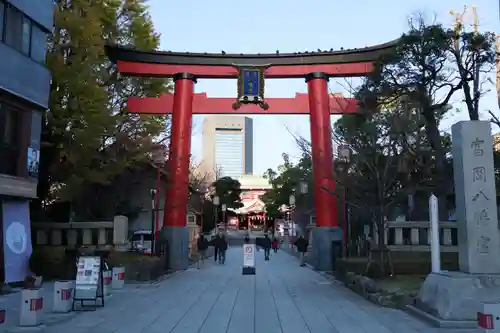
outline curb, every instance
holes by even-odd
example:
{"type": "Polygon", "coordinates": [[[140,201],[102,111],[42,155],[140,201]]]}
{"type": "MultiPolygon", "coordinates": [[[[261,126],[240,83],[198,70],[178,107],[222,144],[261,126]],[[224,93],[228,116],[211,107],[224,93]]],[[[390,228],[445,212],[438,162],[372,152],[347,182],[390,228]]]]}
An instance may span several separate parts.
{"type": "MultiPolygon", "coordinates": [[[[345,287],[344,283],[338,280],[332,275],[325,271],[321,271],[317,270],[310,264],[306,262],[304,266],[316,273],[324,277],[328,280],[332,282],[332,284],[334,284],[338,286],[345,287]]],[[[293,258],[297,260],[299,259],[293,254],[285,250],[282,251],[284,252],[293,258]]],[[[346,289],[350,290],[349,288],[346,289]]]]}
{"type": "Polygon", "coordinates": [[[402,310],[435,326],[439,328],[452,328],[477,329],[478,325],[476,321],[469,321],[463,320],[459,321],[449,320],[444,320],[437,317],[433,315],[423,311],[412,305],[406,305],[402,310]]]}

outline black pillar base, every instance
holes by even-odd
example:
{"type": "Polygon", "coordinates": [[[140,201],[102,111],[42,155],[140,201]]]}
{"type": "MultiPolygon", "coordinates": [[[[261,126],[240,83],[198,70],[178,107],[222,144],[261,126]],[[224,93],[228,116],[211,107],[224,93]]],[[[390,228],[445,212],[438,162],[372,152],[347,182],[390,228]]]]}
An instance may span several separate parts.
{"type": "Polygon", "coordinates": [[[189,266],[189,235],[187,227],[175,227],[170,226],[166,227],[163,227],[159,235],[159,240],[167,242],[167,248],[168,256],[169,268],[173,270],[186,270],[189,266]]]}
{"type": "Polygon", "coordinates": [[[255,267],[248,267],[246,266],[242,268],[242,275],[255,275],[256,273],[255,267]]]}
{"type": "Polygon", "coordinates": [[[310,263],[317,271],[333,271],[335,268],[335,261],[341,258],[342,251],[343,231],[340,227],[316,227],[312,230],[312,256],[310,263]]]}

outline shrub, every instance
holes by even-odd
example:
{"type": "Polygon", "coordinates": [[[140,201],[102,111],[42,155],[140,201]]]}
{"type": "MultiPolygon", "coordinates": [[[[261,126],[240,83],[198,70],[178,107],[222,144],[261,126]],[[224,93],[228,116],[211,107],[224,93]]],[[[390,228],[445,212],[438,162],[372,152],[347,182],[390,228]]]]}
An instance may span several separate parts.
{"type": "Polygon", "coordinates": [[[31,272],[37,276],[43,276],[44,274],[44,267],[47,263],[47,259],[42,250],[37,248],[34,248],[31,255],[30,254],[29,263],[29,268],[31,272]]]}
{"type": "Polygon", "coordinates": [[[114,251],[109,254],[107,261],[111,267],[118,267],[120,266],[125,267],[125,280],[142,281],[146,281],[155,280],[164,274],[164,257],[155,257],[147,256],[142,253],[136,252],[122,252],[114,251]]]}

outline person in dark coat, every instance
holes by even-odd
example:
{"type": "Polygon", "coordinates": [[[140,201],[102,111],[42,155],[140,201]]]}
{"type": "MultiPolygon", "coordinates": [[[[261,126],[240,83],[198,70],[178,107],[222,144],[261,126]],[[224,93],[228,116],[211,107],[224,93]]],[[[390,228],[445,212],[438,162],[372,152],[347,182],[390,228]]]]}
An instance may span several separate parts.
{"type": "Polygon", "coordinates": [[[270,239],[268,234],[267,233],[263,239],[262,238],[261,244],[264,249],[265,260],[267,261],[269,260],[270,252],[272,245],[271,239],[270,239]]]}
{"type": "Polygon", "coordinates": [[[250,242],[250,239],[248,235],[246,235],[244,239],[244,243],[247,244],[251,243],[250,242]]]}
{"type": "Polygon", "coordinates": [[[218,247],[217,245],[219,241],[220,236],[217,234],[215,237],[214,236],[210,242],[210,245],[214,247],[214,261],[217,262],[218,254],[218,247]]]}
{"type": "Polygon", "coordinates": [[[223,264],[225,263],[226,255],[226,251],[228,247],[228,244],[226,240],[224,235],[221,235],[218,239],[216,246],[217,249],[218,247],[219,263],[219,264],[223,264]]]}
{"type": "Polygon", "coordinates": [[[305,266],[305,254],[307,251],[308,246],[309,244],[307,240],[302,236],[304,235],[300,235],[298,239],[294,242],[295,247],[296,246],[299,253],[300,262],[300,266],[303,267],[305,266]]]}
{"type": "Polygon", "coordinates": [[[197,240],[197,252],[198,256],[197,261],[197,268],[200,269],[200,265],[204,264],[204,260],[206,255],[206,251],[208,247],[208,242],[202,233],[200,233],[197,240]]]}

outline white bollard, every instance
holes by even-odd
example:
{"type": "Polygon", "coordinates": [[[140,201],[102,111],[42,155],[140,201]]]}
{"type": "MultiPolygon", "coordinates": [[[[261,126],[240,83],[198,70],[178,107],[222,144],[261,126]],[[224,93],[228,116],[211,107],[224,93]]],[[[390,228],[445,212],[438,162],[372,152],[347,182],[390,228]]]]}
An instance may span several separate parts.
{"type": "Polygon", "coordinates": [[[112,289],[121,289],[124,287],[125,277],[125,268],[123,267],[114,267],[112,270],[112,286],[111,284],[112,289]]]}
{"type": "Polygon", "coordinates": [[[433,193],[429,199],[429,209],[431,233],[431,257],[432,273],[438,273],[441,271],[440,254],[439,229],[439,222],[438,201],[437,197],[433,193]]]}
{"type": "Polygon", "coordinates": [[[44,301],[43,294],[41,289],[23,289],[21,293],[21,302],[20,317],[19,326],[37,326],[43,324],[44,308],[44,301]]]}
{"type": "Polygon", "coordinates": [[[107,297],[111,296],[111,292],[112,276],[112,271],[110,270],[105,270],[107,271],[103,271],[103,292],[105,297],[107,297]]]}
{"type": "Polygon", "coordinates": [[[73,302],[73,298],[75,287],[75,281],[56,281],[54,285],[53,311],[57,313],[66,313],[72,311],[73,302]]]}
{"type": "Polygon", "coordinates": [[[494,302],[490,303],[484,302],[480,302],[479,308],[477,312],[477,323],[479,328],[478,332],[487,333],[491,333],[500,332],[499,320],[500,314],[500,303],[496,303],[494,302]]]}

